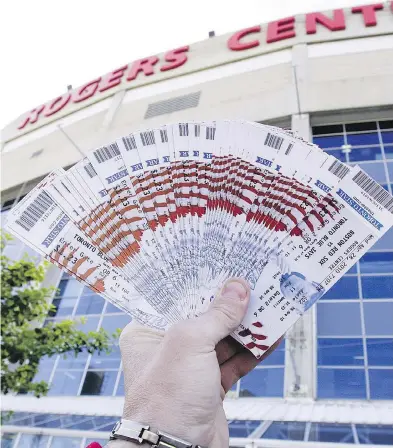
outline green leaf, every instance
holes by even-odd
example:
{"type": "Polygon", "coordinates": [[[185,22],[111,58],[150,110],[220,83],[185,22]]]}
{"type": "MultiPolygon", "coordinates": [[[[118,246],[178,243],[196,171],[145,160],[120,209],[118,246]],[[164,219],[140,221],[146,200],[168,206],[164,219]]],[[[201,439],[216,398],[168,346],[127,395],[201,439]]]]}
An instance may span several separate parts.
{"type": "MultiPolygon", "coordinates": [[[[42,323],[50,311],[55,309],[53,305],[49,303],[56,290],[55,286],[46,289],[40,286],[49,265],[46,261],[37,265],[26,257],[22,260],[14,261],[3,255],[3,250],[6,244],[11,238],[8,234],[1,232],[0,252],[1,274],[1,348],[2,352],[1,365],[1,392],[5,394],[10,393],[33,393],[37,398],[46,395],[49,387],[45,381],[33,382],[38,371],[40,359],[45,356],[65,355],[71,353],[77,354],[85,350],[90,353],[107,351],[111,345],[111,337],[103,330],[96,332],[92,331],[87,333],[77,329],[75,321],[67,320],[42,327],[42,323]]],[[[80,320],[86,323],[86,317],[80,320]]]]}

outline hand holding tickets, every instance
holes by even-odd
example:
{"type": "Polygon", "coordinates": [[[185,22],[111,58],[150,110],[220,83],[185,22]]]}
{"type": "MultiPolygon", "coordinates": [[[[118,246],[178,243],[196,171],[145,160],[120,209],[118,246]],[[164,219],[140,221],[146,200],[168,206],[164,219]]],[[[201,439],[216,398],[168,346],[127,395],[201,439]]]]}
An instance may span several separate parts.
{"type": "Polygon", "coordinates": [[[234,277],[244,278],[251,286],[250,304],[244,320],[232,336],[259,357],[292,326],[299,317],[342,277],[345,272],[393,225],[393,197],[358,167],[349,167],[291,132],[264,125],[242,121],[178,123],[133,133],[88,153],[86,157],[66,172],[61,169],[52,172],[11,211],[7,227],[15,235],[47,258],[133,317],[136,321],[157,329],[166,329],[176,322],[205,313],[226,279],[234,277]]]}

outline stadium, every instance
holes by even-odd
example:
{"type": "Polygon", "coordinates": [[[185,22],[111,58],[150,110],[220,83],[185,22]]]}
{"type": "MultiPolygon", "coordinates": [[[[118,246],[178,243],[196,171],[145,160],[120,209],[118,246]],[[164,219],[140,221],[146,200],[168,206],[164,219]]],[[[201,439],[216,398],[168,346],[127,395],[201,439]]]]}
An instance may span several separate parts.
{"type": "MultiPolygon", "coordinates": [[[[328,153],[351,165],[358,165],[393,194],[393,1],[300,15],[258,25],[177,48],[127,64],[43,103],[12,121],[2,132],[2,217],[53,169],[72,166],[89,150],[135,130],[183,120],[244,119],[292,129],[306,140],[312,140],[328,153]]],[[[230,430],[231,447],[346,447],[356,444],[393,447],[393,232],[392,228],[286,335],[285,339],[274,353],[233,387],[224,403],[230,430]]],[[[115,345],[109,355],[81,354],[78,358],[58,356],[42,360],[37,378],[52,384],[48,397],[37,399],[30,395],[2,396],[2,410],[14,413],[2,428],[4,447],[85,447],[92,439],[106,443],[109,432],[122,413],[124,386],[119,349],[115,345]]],[[[76,319],[86,316],[85,330],[103,328],[109,331],[124,327],[129,317],[54,266],[48,270],[44,285],[58,285],[59,294],[52,298],[57,311],[48,320],[76,319]]],[[[14,259],[34,252],[21,242],[13,239],[5,248],[6,255],[14,259]]]]}

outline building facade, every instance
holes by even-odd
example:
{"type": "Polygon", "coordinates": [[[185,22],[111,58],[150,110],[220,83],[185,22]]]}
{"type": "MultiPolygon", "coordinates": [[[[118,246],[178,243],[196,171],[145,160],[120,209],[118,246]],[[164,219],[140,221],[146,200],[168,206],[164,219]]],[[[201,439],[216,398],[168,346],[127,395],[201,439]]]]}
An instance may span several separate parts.
{"type": "MultiPolygon", "coordinates": [[[[68,167],[75,163],[89,150],[136,129],[152,127],[178,120],[246,119],[294,129],[305,139],[312,140],[328,153],[352,165],[359,165],[391,193],[393,189],[393,2],[383,3],[291,17],[216,37],[131,63],[47,102],[21,116],[3,130],[2,157],[2,216],[51,170],[60,166],[68,167]]],[[[319,446],[361,444],[393,447],[393,233],[391,229],[287,334],[285,340],[273,354],[234,386],[224,404],[229,422],[232,446],[319,446]]],[[[124,386],[119,349],[115,344],[110,355],[82,354],[77,357],[56,357],[42,360],[37,378],[52,383],[48,397],[38,399],[24,395],[2,397],[2,410],[15,412],[3,427],[2,447],[82,447],[91,439],[104,439],[122,412],[124,386]]],[[[86,330],[104,328],[111,332],[126,325],[129,319],[115,307],[52,266],[44,283],[58,286],[59,293],[52,300],[57,309],[47,320],[87,317],[87,322],[77,324],[86,330]]],[[[8,256],[18,260],[25,252],[34,257],[34,252],[15,239],[5,249],[8,256]]]]}

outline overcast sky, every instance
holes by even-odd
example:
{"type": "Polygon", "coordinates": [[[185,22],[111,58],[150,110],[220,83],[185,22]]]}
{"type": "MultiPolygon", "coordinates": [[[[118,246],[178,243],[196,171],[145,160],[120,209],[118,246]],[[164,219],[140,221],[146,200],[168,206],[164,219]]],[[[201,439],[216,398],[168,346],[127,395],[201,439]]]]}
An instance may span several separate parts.
{"type": "Polygon", "coordinates": [[[361,0],[201,0],[194,1],[181,0],[69,0],[62,2],[51,0],[6,0],[1,3],[1,22],[0,31],[1,53],[0,129],[26,111],[61,94],[69,84],[75,87],[133,60],[206,39],[210,30],[222,34],[294,14],[369,3],[361,0]]]}

